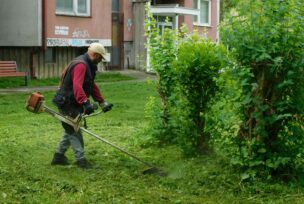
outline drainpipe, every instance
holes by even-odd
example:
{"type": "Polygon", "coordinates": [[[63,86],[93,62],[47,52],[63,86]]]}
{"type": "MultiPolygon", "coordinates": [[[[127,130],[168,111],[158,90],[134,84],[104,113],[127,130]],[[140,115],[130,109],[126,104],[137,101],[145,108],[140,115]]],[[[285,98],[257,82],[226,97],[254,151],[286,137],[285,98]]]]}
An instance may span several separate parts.
{"type": "Polygon", "coordinates": [[[47,11],[46,5],[47,7],[46,2],[46,0],[42,0],[42,47],[44,51],[47,49],[46,38],[46,28],[47,24],[46,9],[47,11]]]}
{"type": "Polygon", "coordinates": [[[217,29],[216,38],[218,45],[220,41],[219,31],[220,21],[220,0],[217,0],[217,29]]]}
{"type": "Polygon", "coordinates": [[[37,52],[37,49],[35,48],[34,47],[30,53],[30,76],[32,79],[36,79],[35,67],[35,63],[34,56],[37,52]]]}
{"type": "Polygon", "coordinates": [[[46,42],[46,0],[41,0],[41,4],[37,6],[39,7],[40,5],[41,10],[40,14],[41,20],[41,46],[40,48],[36,47],[34,47],[30,53],[30,75],[32,79],[36,79],[36,67],[37,63],[35,61],[35,55],[39,53],[41,51],[45,51],[47,47],[46,42]]]}

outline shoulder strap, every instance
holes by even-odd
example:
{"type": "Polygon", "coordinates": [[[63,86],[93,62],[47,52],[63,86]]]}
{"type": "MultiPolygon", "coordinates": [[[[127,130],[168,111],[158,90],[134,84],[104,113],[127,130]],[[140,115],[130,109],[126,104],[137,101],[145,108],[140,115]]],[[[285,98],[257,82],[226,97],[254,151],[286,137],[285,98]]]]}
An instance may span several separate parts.
{"type": "Polygon", "coordinates": [[[64,80],[66,76],[69,69],[79,63],[83,63],[87,65],[87,63],[83,60],[79,60],[75,59],[77,60],[73,60],[70,64],[65,67],[62,73],[61,78],[59,85],[59,87],[62,87],[64,83],[64,80]]]}

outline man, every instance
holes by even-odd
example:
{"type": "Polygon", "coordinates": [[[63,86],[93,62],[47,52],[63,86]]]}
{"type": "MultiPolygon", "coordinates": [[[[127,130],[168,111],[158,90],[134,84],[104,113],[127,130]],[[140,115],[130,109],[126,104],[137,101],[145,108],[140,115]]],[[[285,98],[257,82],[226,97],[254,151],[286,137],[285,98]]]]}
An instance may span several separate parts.
{"type": "MultiPolygon", "coordinates": [[[[76,58],[67,66],[62,75],[60,87],[55,96],[53,101],[57,106],[62,114],[75,118],[78,115],[83,113],[88,115],[94,112],[94,107],[90,103],[89,98],[91,95],[93,99],[98,102],[103,109],[111,110],[112,104],[107,103],[101,93],[94,81],[97,69],[97,64],[105,59],[106,52],[104,47],[99,43],[92,43],[89,47],[87,53],[76,58]]],[[[83,137],[80,131],[79,132],[75,132],[72,126],[65,123],[61,123],[65,132],[54,155],[51,165],[69,165],[68,158],[64,155],[69,146],[72,146],[78,167],[85,168],[92,168],[91,164],[84,158],[84,146],[83,137]]]]}

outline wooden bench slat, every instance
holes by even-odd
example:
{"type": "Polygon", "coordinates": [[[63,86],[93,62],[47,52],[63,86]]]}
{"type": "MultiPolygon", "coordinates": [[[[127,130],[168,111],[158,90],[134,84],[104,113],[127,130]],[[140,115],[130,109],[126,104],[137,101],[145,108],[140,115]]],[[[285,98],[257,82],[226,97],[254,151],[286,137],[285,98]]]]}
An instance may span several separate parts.
{"type": "Polygon", "coordinates": [[[17,72],[13,70],[9,70],[4,72],[0,71],[0,74],[10,73],[14,73],[17,72]]]}
{"type": "Polygon", "coordinates": [[[15,68],[16,70],[16,66],[1,66],[0,64],[0,69],[5,68],[15,68]]]}
{"type": "Polygon", "coordinates": [[[7,61],[0,61],[0,64],[17,64],[15,62],[7,61]]]}
{"type": "Polygon", "coordinates": [[[25,72],[17,72],[13,73],[0,73],[0,77],[4,77],[15,76],[25,76],[28,74],[25,72]]]}
{"type": "Polygon", "coordinates": [[[16,67],[0,67],[0,70],[16,70],[16,67]]]}
{"type": "Polygon", "coordinates": [[[0,66],[16,66],[16,64],[12,63],[0,63],[0,66]]]}
{"type": "Polygon", "coordinates": [[[15,65],[16,67],[16,63],[2,62],[0,62],[0,66],[7,65],[15,65]]]}
{"type": "Polygon", "coordinates": [[[0,67],[17,67],[16,64],[0,64],[0,67]]]}
{"type": "Polygon", "coordinates": [[[2,69],[12,69],[16,70],[16,67],[0,67],[0,71],[2,69]]]}

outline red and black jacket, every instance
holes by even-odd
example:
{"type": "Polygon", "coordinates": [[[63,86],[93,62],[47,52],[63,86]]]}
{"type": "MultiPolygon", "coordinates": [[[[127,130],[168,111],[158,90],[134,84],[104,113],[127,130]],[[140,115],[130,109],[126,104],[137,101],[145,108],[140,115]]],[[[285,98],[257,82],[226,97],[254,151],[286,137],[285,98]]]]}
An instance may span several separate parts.
{"type": "Polygon", "coordinates": [[[68,104],[82,105],[86,101],[87,101],[90,96],[92,96],[94,100],[99,102],[103,102],[104,100],[97,85],[95,84],[94,80],[96,75],[97,67],[90,59],[88,55],[84,54],[74,59],[68,66],[65,70],[62,76],[61,81],[59,92],[64,95],[67,100],[68,104]]]}

